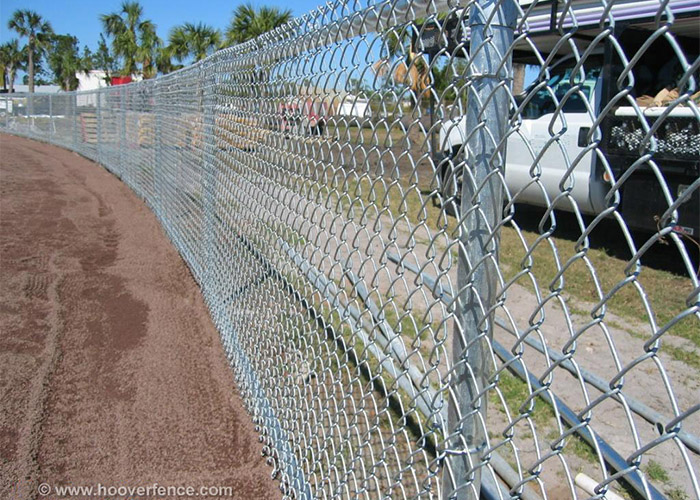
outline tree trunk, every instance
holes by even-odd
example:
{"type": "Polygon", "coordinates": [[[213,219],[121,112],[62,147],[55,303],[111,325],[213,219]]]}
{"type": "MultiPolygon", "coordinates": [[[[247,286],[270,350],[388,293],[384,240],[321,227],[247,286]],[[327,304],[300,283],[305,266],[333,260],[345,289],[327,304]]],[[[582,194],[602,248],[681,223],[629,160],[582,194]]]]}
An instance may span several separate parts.
{"type": "Polygon", "coordinates": [[[9,93],[13,93],[14,91],[15,70],[16,69],[12,68],[8,71],[9,80],[8,91],[9,93]]]}
{"type": "Polygon", "coordinates": [[[144,79],[149,79],[154,77],[153,70],[150,59],[145,59],[142,64],[143,64],[142,69],[142,75],[144,79]]]}

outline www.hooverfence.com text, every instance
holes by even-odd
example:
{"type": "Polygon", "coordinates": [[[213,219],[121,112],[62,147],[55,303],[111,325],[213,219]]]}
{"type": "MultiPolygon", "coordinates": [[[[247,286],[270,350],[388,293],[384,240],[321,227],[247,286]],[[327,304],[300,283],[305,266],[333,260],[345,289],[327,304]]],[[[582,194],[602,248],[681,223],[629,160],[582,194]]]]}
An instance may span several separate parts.
{"type": "Polygon", "coordinates": [[[167,486],[156,483],[145,485],[135,486],[94,484],[96,485],[53,485],[46,483],[41,483],[38,487],[38,492],[41,497],[64,498],[102,498],[106,499],[125,498],[150,498],[173,497],[185,498],[190,497],[216,497],[229,498],[234,497],[233,487],[227,486],[193,486],[189,485],[167,486]]]}

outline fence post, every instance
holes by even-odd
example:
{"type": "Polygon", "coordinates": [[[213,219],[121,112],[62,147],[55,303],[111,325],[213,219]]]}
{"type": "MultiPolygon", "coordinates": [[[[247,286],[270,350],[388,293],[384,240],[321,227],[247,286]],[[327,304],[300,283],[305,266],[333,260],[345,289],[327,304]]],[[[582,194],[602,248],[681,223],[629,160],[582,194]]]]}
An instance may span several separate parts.
{"type": "Polygon", "coordinates": [[[25,107],[26,121],[26,127],[25,136],[31,136],[33,132],[33,127],[34,123],[33,116],[33,93],[27,94],[25,107]]]}
{"type": "Polygon", "coordinates": [[[96,98],[96,141],[97,139],[96,150],[97,162],[103,165],[102,156],[102,150],[101,109],[101,93],[98,89],[96,92],[95,90],[96,98]]]}
{"type": "Polygon", "coordinates": [[[479,499],[487,436],[486,425],[487,398],[485,392],[490,374],[490,343],[492,336],[493,307],[496,301],[499,284],[498,258],[499,234],[498,226],[502,218],[503,184],[500,172],[504,168],[505,146],[501,144],[507,130],[509,113],[509,90],[512,85],[512,61],[507,52],[512,43],[517,11],[514,0],[477,0],[469,11],[470,41],[470,61],[467,78],[470,83],[467,107],[466,130],[467,146],[461,196],[461,217],[458,277],[458,294],[455,312],[458,320],[452,340],[452,366],[443,483],[443,498],[479,499]]]}
{"type": "Polygon", "coordinates": [[[209,68],[211,61],[206,61],[199,64],[200,75],[198,79],[202,93],[200,104],[203,120],[202,138],[203,144],[203,183],[204,191],[203,206],[205,226],[203,233],[203,247],[201,253],[204,272],[208,274],[202,277],[205,298],[211,305],[211,280],[208,273],[213,268],[210,262],[214,240],[214,236],[216,221],[215,213],[216,209],[216,166],[215,159],[216,153],[215,120],[217,93],[215,85],[216,80],[212,77],[214,68],[209,68]]]}
{"type": "Polygon", "coordinates": [[[9,96],[6,95],[5,100],[5,106],[6,116],[5,114],[6,122],[6,130],[9,130],[10,118],[10,107],[9,109],[10,100],[9,96]]]}
{"type": "Polygon", "coordinates": [[[78,139],[77,141],[78,133],[78,121],[77,102],[78,96],[77,92],[73,92],[72,97],[72,105],[73,103],[72,110],[72,122],[73,126],[72,129],[72,133],[73,149],[77,152],[78,146],[78,139]]]}
{"type": "Polygon", "coordinates": [[[162,183],[160,178],[162,170],[163,153],[162,148],[162,126],[160,112],[161,104],[161,96],[159,90],[161,83],[158,79],[154,84],[153,96],[154,96],[153,112],[154,118],[153,122],[154,134],[154,149],[153,188],[154,198],[153,202],[157,216],[161,220],[163,225],[167,228],[167,225],[163,216],[163,207],[161,201],[161,195],[162,183]]]}
{"type": "Polygon", "coordinates": [[[133,190],[133,186],[130,169],[126,164],[126,113],[125,109],[126,97],[126,86],[120,86],[120,107],[119,112],[121,120],[120,124],[119,145],[118,143],[119,153],[119,168],[122,173],[121,177],[133,190]]]}
{"type": "Polygon", "coordinates": [[[53,140],[54,132],[54,126],[55,128],[53,117],[53,104],[52,95],[50,94],[48,95],[49,107],[49,120],[50,118],[49,135],[50,139],[53,140]]]}

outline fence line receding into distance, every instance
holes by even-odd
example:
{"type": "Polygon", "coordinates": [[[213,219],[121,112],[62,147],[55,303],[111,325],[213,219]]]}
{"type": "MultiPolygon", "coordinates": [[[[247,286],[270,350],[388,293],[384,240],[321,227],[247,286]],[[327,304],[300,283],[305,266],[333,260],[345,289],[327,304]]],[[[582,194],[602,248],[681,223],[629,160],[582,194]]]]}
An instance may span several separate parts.
{"type": "Polygon", "coordinates": [[[515,2],[508,0],[372,2],[339,0],[254,40],[219,52],[194,65],[156,79],[89,92],[0,96],[0,131],[51,142],[97,161],[131,187],[150,207],[198,281],[277,479],[288,498],[601,498],[614,492],[626,498],[697,498],[700,443],[700,318],[697,259],[700,138],[698,32],[699,3],[687,0],[515,2]]]}

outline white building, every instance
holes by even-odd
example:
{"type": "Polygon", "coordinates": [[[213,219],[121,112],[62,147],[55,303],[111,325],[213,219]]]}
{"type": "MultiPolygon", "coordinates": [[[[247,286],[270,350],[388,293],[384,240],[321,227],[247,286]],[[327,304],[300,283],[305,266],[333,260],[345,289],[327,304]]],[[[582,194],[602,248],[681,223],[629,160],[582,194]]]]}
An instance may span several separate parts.
{"type": "MultiPolygon", "coordinates": [[[[87,73],[78,73],[76,74],[79,84],[77,90],[80,92],[97,90],[106,87],[111,86],[106,77],[107,73],[102,70],[92,70],[87,73]]],[[[92,93],[87,94],[79,94],[77,98],[77,106],[95,106],[97,103],[96,94],[92,93]]],[[[144,78],[140,75],[132,75],[131,79],[134,83],[140,81],[144,78]]]]}
{"type": "MultiPolygon", "coordinates": [[[[106,77],[106,72],[102,70],[92,70],[87,73],[80,72],[75,75],[79,81],[77,91],[86,91],[95,90],[109,86],[106,77]]],[[[87,94],[83,95],[79,94],[77,97],[77,106],[96,106],[97,102],[96,98],[96,94],[87,94]]]]}
{"type": "Polygon", "coordinates": [[[365,98],[359,97],[348,93],[343,99],[337,113],[339,115],[351,117],[362,118],[369,116],[369,100],[365,98]]]}
{"type": "MultiPolygon", "coordinates": [[[[60,86],[56,85],[35,85],[35,90],[34,88],[35,93],[56,93],[61,91],[60,86]]],[[[15,84],[13,88],[14,93],[29,93],[29,85],[19,85],[15,84]]]]}

